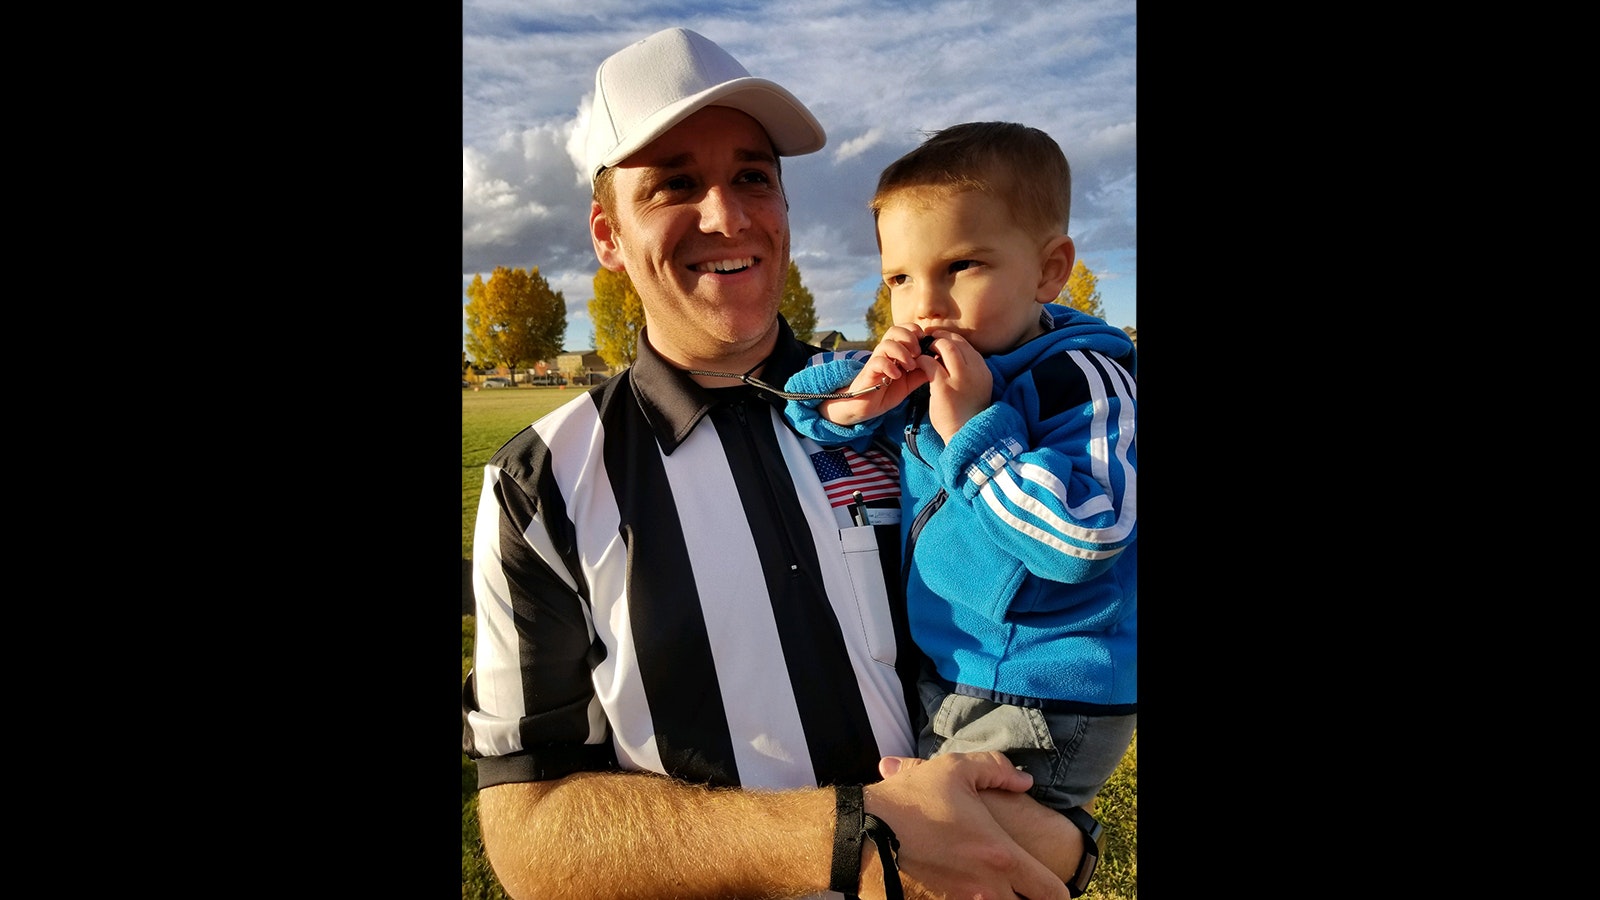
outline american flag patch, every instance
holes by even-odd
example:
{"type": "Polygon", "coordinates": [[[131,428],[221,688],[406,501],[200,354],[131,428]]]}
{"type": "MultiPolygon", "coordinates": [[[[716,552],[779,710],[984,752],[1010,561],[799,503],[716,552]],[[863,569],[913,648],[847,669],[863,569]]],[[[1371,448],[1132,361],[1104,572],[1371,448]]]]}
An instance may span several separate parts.
{"type": "Polygon", "coordinates": [[[861,491],[865,501],[886,498],[898,498],[900,494],[898,466],[892,456],[874,447],[869,447],[863,455],[848,447],[820,450],[809,457],[833,507],[845,506],[853,500],[853,491],[861,491]]]}

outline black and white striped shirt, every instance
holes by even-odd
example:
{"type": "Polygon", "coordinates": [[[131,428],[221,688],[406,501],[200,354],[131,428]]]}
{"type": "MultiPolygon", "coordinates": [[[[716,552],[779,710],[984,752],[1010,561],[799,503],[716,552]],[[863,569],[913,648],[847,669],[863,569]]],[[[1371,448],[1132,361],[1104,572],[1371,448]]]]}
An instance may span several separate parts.
{"type": "MultiPolygon", "coordinates": [[[[787,428],[780,400],[745,386],[706,390],[656,356],[641,336],[638,362],[517,434],[487,464],[474,541],[476,655],[463,695],[464,749],[478,763],[479,785],[554,779],[579,770],[652,770],[699,783],[779,788],[874,781],[883,755],[914,755],[915,672],[919,658],[907,635],[899,562],[899,527],[892,512],[858,528],[844,506],[833,507],[809,455],[822,449],[787,428]]],[[[779,345],[759,377],[779,386],[817,349],[798,342],[782,322],[779,345]]],[[[898,510],[898,496],[871,504],[898,510]]]]}

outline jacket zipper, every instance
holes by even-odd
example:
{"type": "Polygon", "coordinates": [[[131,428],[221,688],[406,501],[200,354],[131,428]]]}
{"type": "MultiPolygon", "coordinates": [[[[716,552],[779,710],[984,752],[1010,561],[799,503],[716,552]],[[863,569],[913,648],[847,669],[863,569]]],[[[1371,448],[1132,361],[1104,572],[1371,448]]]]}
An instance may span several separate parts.
{"type": "MultiPolygon", "coordinates": [[[[918,511],[909,528],[901,562],[901,581],[903,590],[909,589],[909,569],[919,535],[929,518],[941,507],[947,498],[947,492],[941,487],[935,496],[918,511]]],[[[925,466],[929,465],[919,452],[917,441],[921,419],[927,400],[927,388],[923,387],[911,398],[907,410],[907,423],[904,430],[905,446],[918,462],[925,466]]]]}

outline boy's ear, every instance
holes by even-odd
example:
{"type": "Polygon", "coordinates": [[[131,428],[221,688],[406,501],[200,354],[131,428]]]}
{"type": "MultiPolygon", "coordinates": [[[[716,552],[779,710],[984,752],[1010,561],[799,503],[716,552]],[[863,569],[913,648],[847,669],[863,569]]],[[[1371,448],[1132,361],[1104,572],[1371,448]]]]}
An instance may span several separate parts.
{"type": "Polygon", "coordinates": [[[1055,302],[1069,278],[1075,261],[1075,246],[1071,238],[1061,233],[1045,244],[1042,250],[1040,281],[1036,293],[1036,302],[1046,303],[1055,302]]]}
{"type": "Polygon", "coordinates": [[[613,228],[599,202],[592,201],[589,222],[592,243],[598,259],[605,268],[618,272],[624,271],[624,262],[621,252],[620,238],[613,228]]]}

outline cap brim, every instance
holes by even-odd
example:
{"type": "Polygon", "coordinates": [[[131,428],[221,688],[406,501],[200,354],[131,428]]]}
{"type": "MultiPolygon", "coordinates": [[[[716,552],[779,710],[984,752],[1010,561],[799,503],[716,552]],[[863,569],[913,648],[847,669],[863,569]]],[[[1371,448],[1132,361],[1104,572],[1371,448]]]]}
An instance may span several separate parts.
{"type": "Polygon", "coordinates": [[[752,116],[763,126],[780,156],[796,156],[818,151],[825,145],[826,135],[818,120],[790,92],[770,80],[753,77],[744,77],[728,81],[664,107],[649,116],[636,130],[631,139],[619,145],[597,163],[589,174],[592,179],[600,169],[617,165],[694,113],[707,106],[724,106],[740,110],[752,116]]]}

